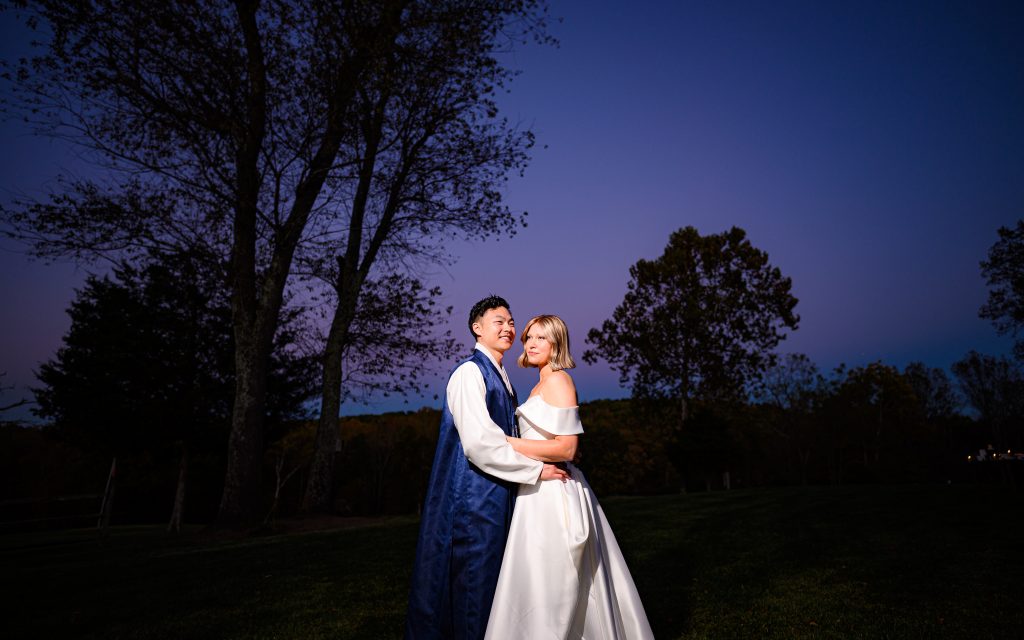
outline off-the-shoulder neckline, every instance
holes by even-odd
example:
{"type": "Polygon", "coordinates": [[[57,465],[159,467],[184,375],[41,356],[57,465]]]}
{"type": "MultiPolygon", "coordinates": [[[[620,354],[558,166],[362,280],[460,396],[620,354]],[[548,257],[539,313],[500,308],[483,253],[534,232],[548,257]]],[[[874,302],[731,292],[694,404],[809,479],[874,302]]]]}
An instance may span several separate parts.
{"type": "Polygon", "coordinates": [[[523,404],[535,398],[539,399],[546,405],[554,409],[567,410],[578,409],[579,405],[568,407],[560,407],[552,404],[547,401],[543,397],[542,392],[538,392],[537,394],[530,395],[527,399],[523,404]]]}

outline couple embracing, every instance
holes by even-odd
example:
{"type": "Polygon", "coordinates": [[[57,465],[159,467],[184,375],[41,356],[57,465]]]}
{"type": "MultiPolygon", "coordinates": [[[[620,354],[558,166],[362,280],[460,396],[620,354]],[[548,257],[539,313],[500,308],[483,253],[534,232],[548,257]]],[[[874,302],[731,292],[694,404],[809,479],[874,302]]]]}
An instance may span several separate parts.
{"type": "Polygon", "coordinates": [[[476,340],[475,353],[453,370],[447,385],[438,441],[423,509],[405,633],[406,639],[517,640],[556,638],[587,640],[653,639],[643,607],[616,541],[593,492],[579,470],[572,463],[581,429],[574,383],[565,370],[574,367],[566,326],[557,316],[540,315],[527,322],[521,338],[525,349],[517,364],[539,369],[539,380],[527,400],[520,405],[501,361],[513,344],[516,332],[508,302],[494,295],[478,302],[469,313],[469,327],[476,340]]]}

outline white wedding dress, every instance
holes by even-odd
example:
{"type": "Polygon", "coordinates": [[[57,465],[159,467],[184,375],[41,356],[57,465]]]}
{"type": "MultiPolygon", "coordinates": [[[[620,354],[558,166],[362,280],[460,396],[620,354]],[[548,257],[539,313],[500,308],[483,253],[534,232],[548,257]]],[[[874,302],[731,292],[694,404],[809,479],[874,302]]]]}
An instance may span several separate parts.
{"type": "MultiPolygon", "coordinates": [[[[571,479],[566,482],[546,481],[520,486],[485,638],[489,640],[535,640],[558,639],[591,640],[631,640],[652,639],[653,635],[634,584],[611,529],[593,492],[580,471],[569,463],[571,479]]],[[[573,435],[583,433],[577,409],[554,407],[535,394],[518,408],[521,437],[528,439],[549,439],[556,435],[573,435]]]]}

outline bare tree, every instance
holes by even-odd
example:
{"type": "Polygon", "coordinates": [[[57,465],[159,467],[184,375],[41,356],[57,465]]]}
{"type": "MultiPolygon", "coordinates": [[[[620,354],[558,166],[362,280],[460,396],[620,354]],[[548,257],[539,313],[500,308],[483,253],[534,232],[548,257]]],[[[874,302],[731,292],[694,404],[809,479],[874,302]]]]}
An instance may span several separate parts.
{"type": "Polygon", "coordinates": [[[1004,356],[997,357],[979,353],[973,350],[952,365],[952,371],[957,380],[967,402],[975,411],[979,420],[987,426],[996,447],[1019,448],[1024,445],[1024,403],[1024,371],[1018,362],[1004,356]]]}
{"type": "MultiPolygon", "coordinates": [[[[2,209],[8,235],[31,243],[38,256],[86,259],[129,255],[142,250],[198,249],[223,258],[224,279],[231,291],[236,379],[228,461],[218,519],[222,525],[257,524],[261,513],[261,470],[268,359],[297,251],[305,240],[341,246],[339,316],[350,319],[359,294],[358,282],[369,277],[376,256],[399,255],[405,244],[424,256],[434,234],[461,227],[456,219],[467,211],[447,207],[448,198],[432,198],[429,191],[378,210],[391,223],[374,227],[359,199],[379,196],[389,183],[361,179],[384,166],[366,142],[366,105],[382,104],[379,93],[390,75],[415,79],[406,69],[436,39],[438,48],[465,31],[479,34],[465,41],[478,45],[476,63],[497,67],[495,44],[517,20],[529,30],[538,24],[540,3],[533,0],[495,2],[405,0],[267,1],[43,0],[11,3],[39,33],[45,49],[5,73],[14,88],[10,108],[34,121],[44,133],[73,140],[106,171],[101,180],[64,179],[47,201],[19,201],[2,209]]],[[[455,197],[494,199],[494,193],[472,193],[479,183],[454,180],[455,197]]],[[[445,85],[462,82],[464,64],[436,69],[445,85]]],[[[415,138],[390,133],[375,143],[388,152],[415,138]]],[[[509,220],[490,206],[482,223],[494,232],[509,220]]],[[[463,97],[479,103],[495,87],[478,85],[463,97]]],[[[389,113],[372,114],[392,124],[389,113]]],[[[486,108],[475,117],[494,118],[486,108]]],[[[421,167],[405,165],[410,175],[421,167]]]]}
{"type": "MultiPolygon", "coordinates": [[[[29,400],[24,398],[8,404],[0,406],[0,412],[4,412],[18,408],[29,404],[29,400]]],[[[3,386],[5,385],[0,385],[0,393],[14,389],[14,385],[3,386]]],[[[7,374],[5,371],[0,374],[0,379],[4,378],[7,374]]]]}
{"type": "Polygon", "coordinates": [[[815,364],[805,354],[788,354],[766,370],[756,390],[756,396],[773,410],[774,415],[771,424],[772,434],[780,437],[789,453],[788,460],[795,458],[801,484],[807,484],[808,470],[815,443],[817,439],[813,422],[815,413],[818,409],[826,392],[826,382],[815,364]]]}
{"type": "Polygon", "coordinates": [[[979,310],[979,316],[990,320],[1001,335],[1012,335],[1015,339],[1014,352],[1018,360],[1024,361],[1024,297],[1024,219],[1020,219],[1014,227],[1002,227],[998,229],[999,240],[990,247],[987,259],[981,262],[981,271],[987,282],[989,289],[987,301],[979,310]]]}
{"type": "Polygon", "coordinates": [[[300,261],[309,266],[308,274],[326,284],[334,304],[323,357],[322,403],[314,458],[304,499],[305,510],[324,511],[332,505],[335,451],[338,445],[338,415],[344,394],[345,359],[359,314],[365,320],[374,314],[391,320],[410,315],[422,324],[417,331],[401,334],[387,328],[357,342],[388,347],[385,361],[392,372],[390,383],[394,392],[416,387],[417,373],[426,361],[439,363],[452,354],[451,340],[438,335],[430,341],[430,303],[420,301],[423,290],[415,281],[392,276],[374,283],[367,297],[365,288],[374,269],[395,272],[416,271],[419,264],[446,260],[445,244],[455,237],[479,237],[514,232],[518,219],[502,204],[500,190],[507,175],[524,167],[533,136],[496,117],[498,110],[490,92],[505,83],[510,73],[494,61],[495,49],[505,41],[501,29],[518,29],[521,34],[537,30],[529,21],[511,27],[497,5],[439,5],[400,35],[398,49],[380,62],[382,70],[357,92],[351,153],[353,170],[335,183],[346,198],[349,213],[341,225],[335,216],[313,221],[316,240],[303,246],[300,261]]]}

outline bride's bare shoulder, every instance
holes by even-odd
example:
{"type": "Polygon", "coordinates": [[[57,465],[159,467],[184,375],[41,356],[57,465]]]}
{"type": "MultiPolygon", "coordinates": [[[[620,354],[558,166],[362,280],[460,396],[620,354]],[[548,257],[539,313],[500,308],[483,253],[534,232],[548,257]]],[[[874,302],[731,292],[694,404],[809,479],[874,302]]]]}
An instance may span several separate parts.
{"type": "Polygon", "coordinates": [[[563,370],[552,373],[546,381],[542,391],[544,399],[547,403],[557,407],[569,408],[578,406],[575,386],[571,376],[563,370]]]}

